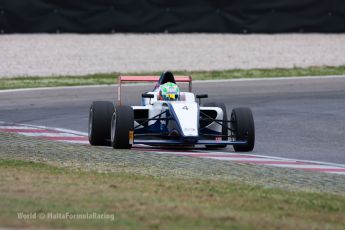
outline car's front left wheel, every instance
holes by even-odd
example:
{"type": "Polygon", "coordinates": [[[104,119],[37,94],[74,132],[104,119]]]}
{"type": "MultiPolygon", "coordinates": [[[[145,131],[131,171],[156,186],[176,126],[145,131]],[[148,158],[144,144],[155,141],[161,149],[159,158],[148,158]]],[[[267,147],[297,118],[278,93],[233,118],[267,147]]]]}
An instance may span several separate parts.
{"type": "Polygon", "coordinates": [[[236,141],[246,141],[247,143],[243,145],[235,145],[233,146],[235,151],[238,152],[248,152],[253,150],[255,142],[255,134],[254,121],[253,117],[252,112],[249,108],[236,108],[232,110],[231,119],[231,125],[232,131],[235,136],[236,141]]]}

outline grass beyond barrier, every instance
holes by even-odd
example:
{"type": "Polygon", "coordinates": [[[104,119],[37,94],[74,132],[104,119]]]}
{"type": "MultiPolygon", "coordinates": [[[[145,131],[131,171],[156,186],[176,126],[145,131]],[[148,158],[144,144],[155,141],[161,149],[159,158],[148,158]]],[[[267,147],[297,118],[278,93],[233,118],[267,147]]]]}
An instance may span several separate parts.
{"type": "Polygon", "coordinates": [[[76,170],[54,167],[39,163],[35,163],[16,160],[0,160],[0,180],[1,184],[0,197],[0,226],[58,229],[66,228],[73,229],[137,229],[140,225],[140,229],[345,229],[345,196],[324,193],[296,192],[250,185],[244,183],[213,180],[170,178],[139,175],[124,172],[110,173],[87,172],[76,170]],[[82,216],[88,213],[92,215],[87,218],[82,216]]]}
{"type": "MultiPolygon", "coordinates": [[[[337,75],[345,75],[345,66],[332,67],[330,66],[323,66],[319,67],[299,68],[283,69],[285,68],[268,69],[236,69],[220,71],[172,71],[176,75],[191,75],[194,80],[226,79],[247,78],[265,78],[278,77],[301,76],[314,76],[337,75]]],[[[0,78],[0,89],[30,88],[43,87],[69,86],[88,85],[102,85],[113,84],[117,82],[117,76],[122,75],[160,75],[160,72],[138,72],[136,73],[103,73],[80,76],[61,76],[41,77],[27,76],[29,77],[6,78],[0,78]]]]}

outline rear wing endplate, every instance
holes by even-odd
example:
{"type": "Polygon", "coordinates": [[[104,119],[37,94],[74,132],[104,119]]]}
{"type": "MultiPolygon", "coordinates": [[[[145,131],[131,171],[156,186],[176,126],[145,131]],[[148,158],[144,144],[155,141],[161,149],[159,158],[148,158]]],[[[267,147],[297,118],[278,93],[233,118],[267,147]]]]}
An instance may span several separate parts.
{"type": "MultiPolygon", "coordinates": [[[[121,105],[121,87],[123,83],[128,82],[158,82],[160,76],[119,76],[118,79],[118,98],[117,105],[121,105]]],[[[192,77],[190,76],[176,76],[174,77],[176,82],[182,82],[189,83],[189,92],[193,91],[192,90],[192,77]]]]}

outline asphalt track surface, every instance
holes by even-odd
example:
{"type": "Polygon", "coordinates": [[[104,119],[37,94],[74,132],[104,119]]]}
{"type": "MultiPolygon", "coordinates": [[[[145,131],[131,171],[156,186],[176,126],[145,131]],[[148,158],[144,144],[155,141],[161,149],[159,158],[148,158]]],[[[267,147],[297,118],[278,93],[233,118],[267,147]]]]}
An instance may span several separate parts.
{"type": "MultiPolygon", "coordinates": [[[[208,93],[210,97],[203,102],[225,102],[229,115],[233,107],[245,106],[250,107],[253,111],[256,129],[256,143],[253,154],[292,158],[296,159],[340,163],[345,164],[345,77],[269,80],[202,82],[194,82],[192,90],[196,93],[208,93]]],[[[38,125],[71,129],[86,132],[88,120],[88,109],[92,101],[99,100],[116,100],[117,86],[100,86],[100,87],[70,88],[43,90],[18,91],[0,92],[0,121],[38,125]]],[[[152,89],[152,85],[130,85],[123,90],[124,102],[127,104],[136,105],[140,104],[140,97],[141,93],[152,89]]],[[[230,145],[226,150],[232,153],[233,149],[230,145]]]]}

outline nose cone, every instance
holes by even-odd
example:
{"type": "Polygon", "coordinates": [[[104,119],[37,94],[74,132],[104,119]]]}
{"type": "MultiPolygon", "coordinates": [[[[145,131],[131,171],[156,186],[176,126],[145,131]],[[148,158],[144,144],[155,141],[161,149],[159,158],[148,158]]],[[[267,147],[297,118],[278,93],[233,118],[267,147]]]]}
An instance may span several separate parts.
{"type": "Polygon", "coordinates": [[[169,106],[171,113],[174,117],[178,126],[183,137],[197,137],[199,136],[198,132],[199,114],[198,104],[194,102],[187,103],[183,102],[174,102],[176,103],[171,103],[169,106]]]}

